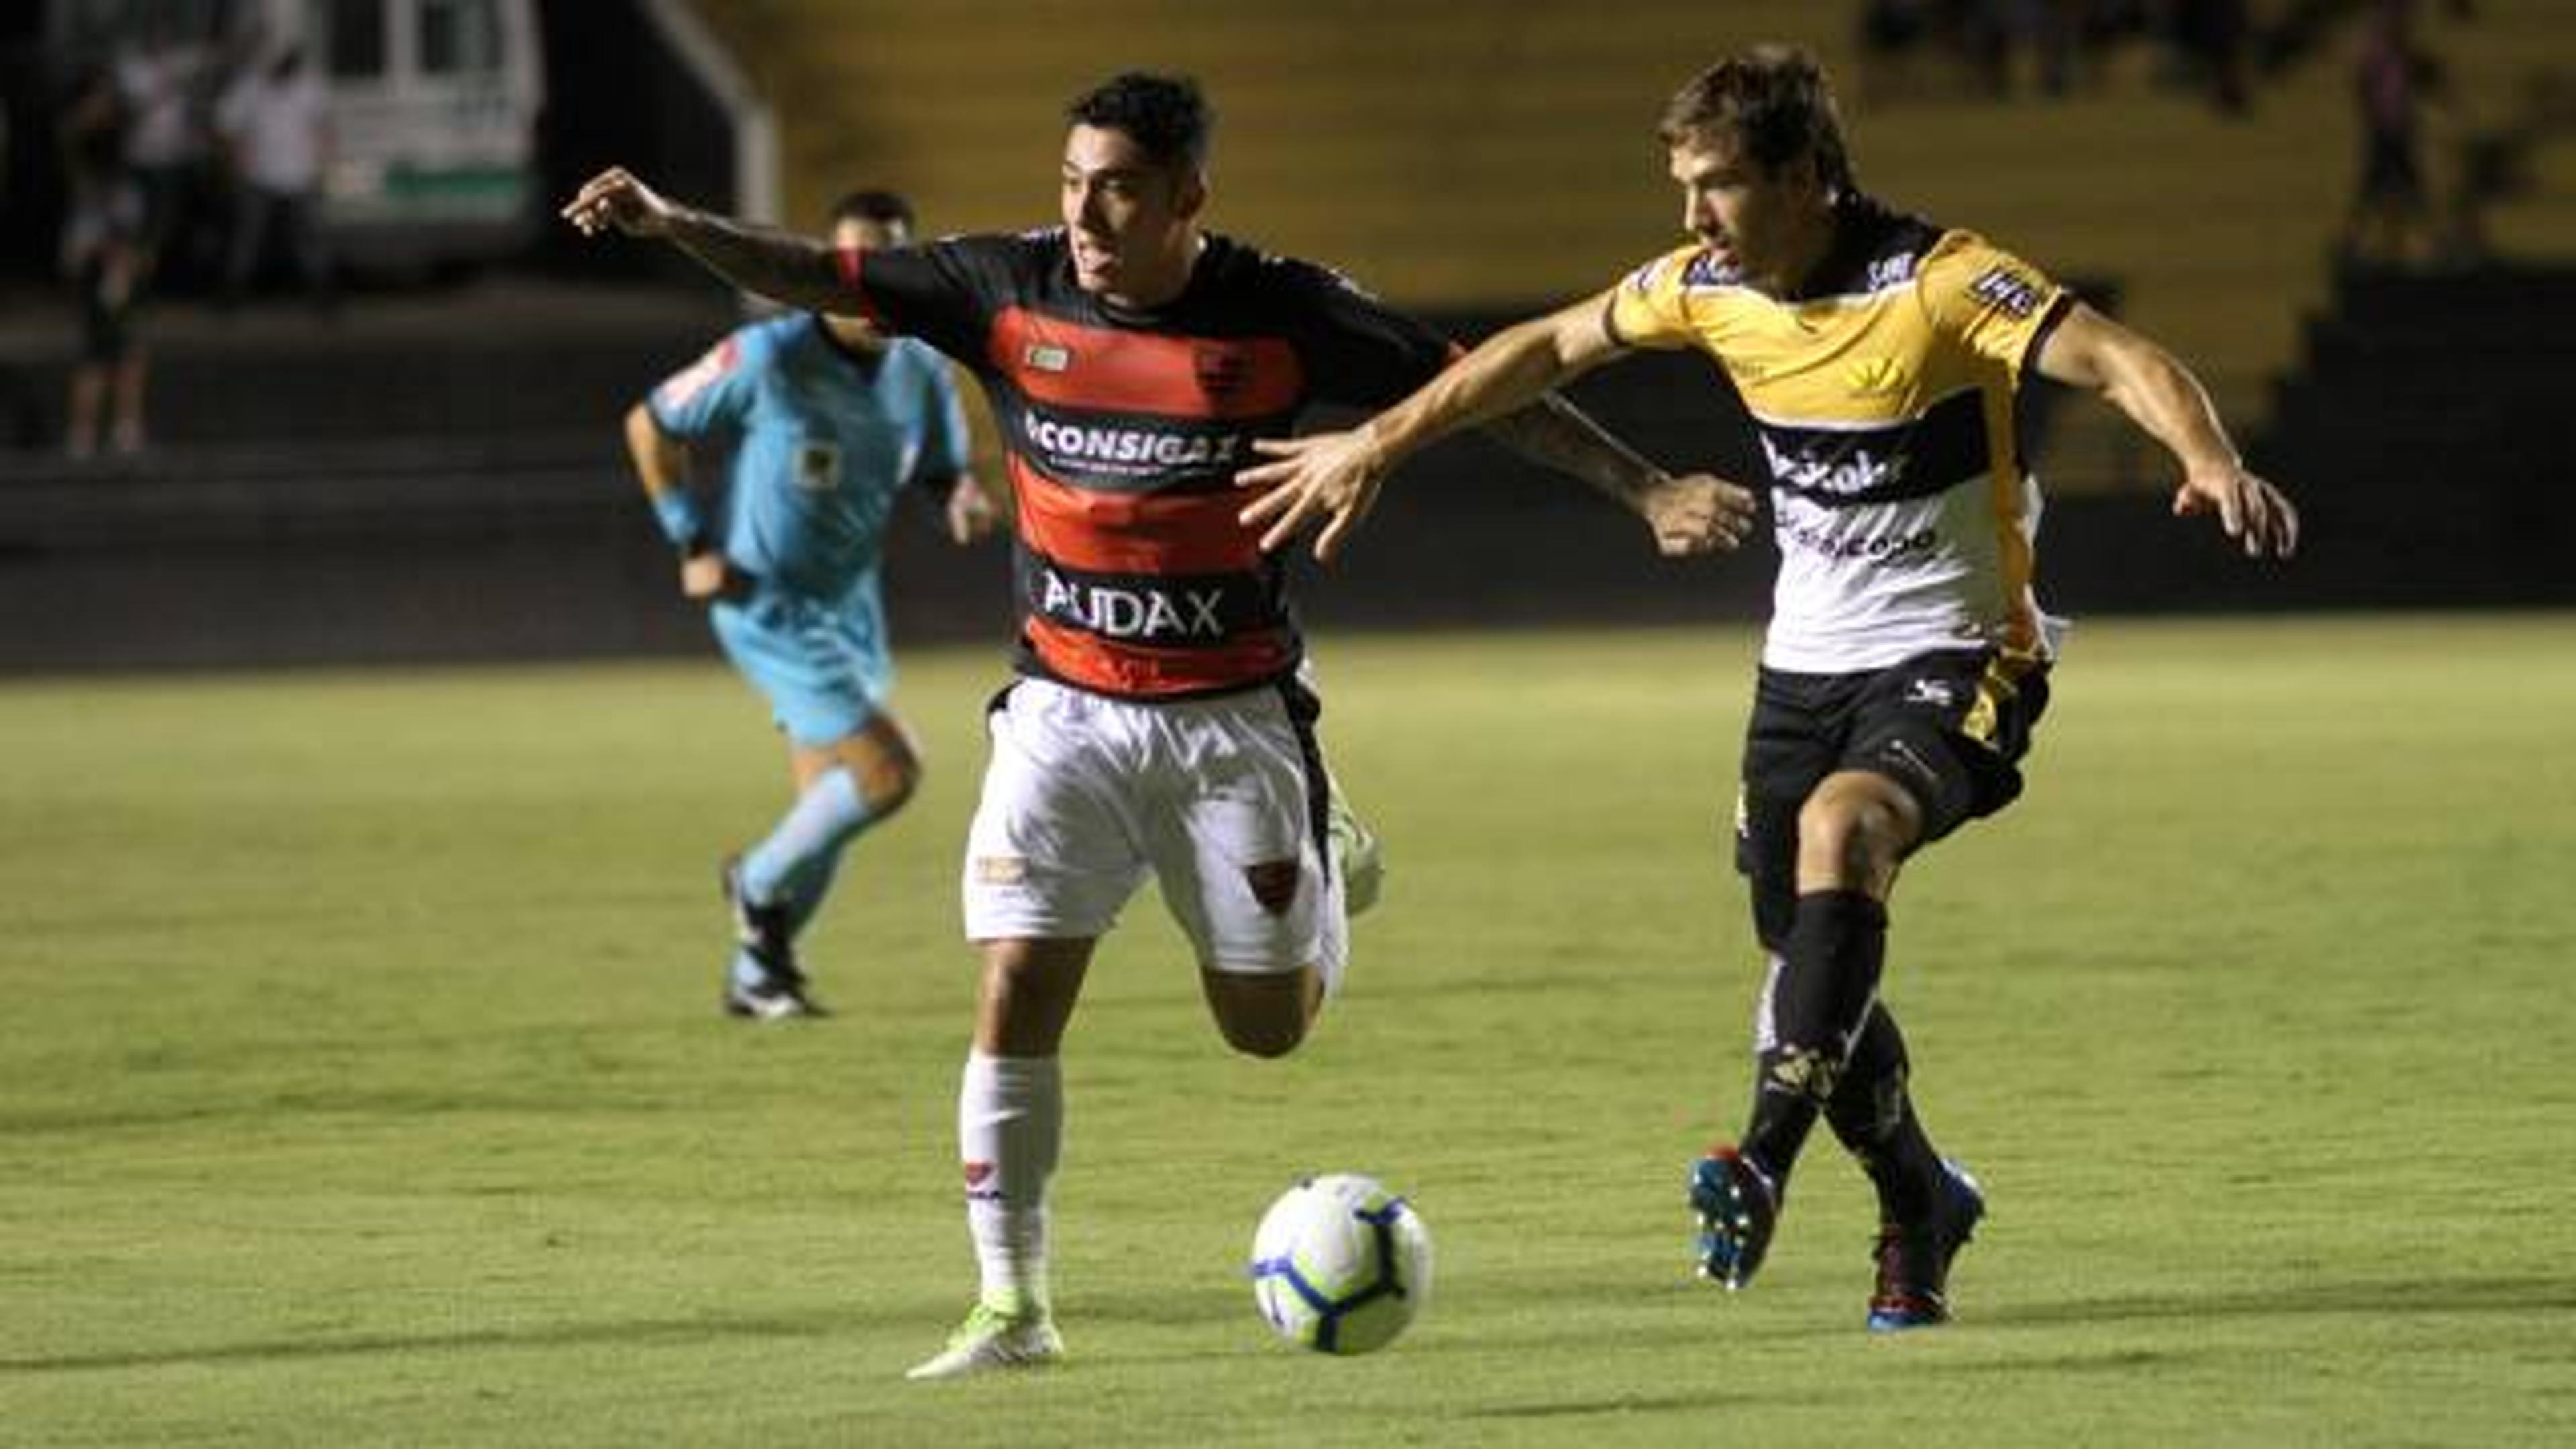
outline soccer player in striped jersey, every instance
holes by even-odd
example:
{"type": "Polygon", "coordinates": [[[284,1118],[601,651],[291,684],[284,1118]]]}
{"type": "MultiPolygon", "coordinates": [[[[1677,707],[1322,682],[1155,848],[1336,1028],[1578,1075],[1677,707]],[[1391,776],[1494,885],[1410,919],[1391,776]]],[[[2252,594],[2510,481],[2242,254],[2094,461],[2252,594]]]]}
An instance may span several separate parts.
{"type": "MultiPolygon", "coordinates": [[[[1448,342],[1319,265],[1272,255],[1204,229],[1211,115],[1193,82],[1129,73],[1074,100],[1061,158],[1061,228],[858,253],[757,231],[668,202],[622,171],[602,173],[565,210],[577,227],[665,237],[739,286],[825,311],[857,310],[943,350],[978,374],[996,408],[1018,504],[1021,678],[994,704],[991,758],[964,865],[965,925],[984,957],[977,1017],[958,1107],[969,1224],[984,1282],[977,1306],[944,1351],[911,1371],[922,1379],[1049,1363],[1063,1353],[1047,1300],[1047,1187],[1063,1131],[1058,1050],[1097,941],[1149,872],[1197,952],[1202,988],[1224,1039],[1244,1053],[1273,1058],[1297,1047],[1339,978],[1345,955],[1344,885],[1325,846],[1327,786],[1284,569],[1237,516],[1236,478],[1257,438],[1284,433],[1316,401],[1381,407],[1428,381],[1455,355],[1448,342]]],[[[1735,546],[1752,519],[1751,494],[1710,477],[1674,478],[1618,445],[1557,399],[1537,400],[1492,424],[1503,442],[1592,483],[1641,515],[1668,554],[1735,546]]]]}
{"type": "MultiPolygon", "coordinates": [[[[657,519],[679,554],[682,594],[708,606],[713,630],[734,667],[768,698],[787,745],[795,802],[767,836],[725,865],[722,882],[738,938],[719,999],[728,1015],[766,1021],[821,1015],[794,947],[832,885],[847,845],[900,809],[916,789],[921,769],[910,733],[886,703],[893,675],[879,581],[884,530],[901,493],[916,486],[935,498],[954,542],[965,544],[992,529],[996,511],[969,469],[966,421],[945,359],[922,343],[889,337],[865,318],[798,312],[739,327],[628,412],[625,440],[657,519]],[[727,457],[721,488],[693,487],[691,464],[701,450],[727,457]]],[[[908,202],[887,191],[858,191],[840,200],[830,218],[834,239],[855,251],[906,244],[914,222],[908,202]]]]}
{"type": "Polygon", "coordinates": [[[1368,509],[1388,472],[1411,451],[1637,349],[1698,348],[1722,365],[1750,411],[1767,463],[1779,568],[1742,766],[1736,848],[1769,972],[1756,1009],[1757,1080],[1746,1133],[1692,1166],[1700,1269],[1732,1290],[1749,1282],[1766,1252],[1796,1157],[1820,1114],[1875,1182],[1883,1216],[1869,1327],[1899,1330],[1946,1320],[1948,1266],[1984,1211],[1974,1178],[1936,1153],[1910,1100],[1906,1046],[1879,993],[1891,891],[1911,852],[2011,803],[2023,786],[2017,766],[2044,707],[2060,624],[2041,612],[2031,585],[2039,496],[2015,444],[2015,390],[2031,372],[2096,392],[2170,452],[2182,469],[2173,512],[2214,515],[2250,557],[2286,557],[2296,545],[2298,515],[2281,491],[2245,469],[2198,381],[2162,348],[2086,306],[2031,265],[1975,235],[1891,211],[1857,189],[1826,79],[1804,53],[1768,46],[1710,68],[1674,97],[1660,126],[1693,240],[1648,262],[1610,290],[1496,335],[1415,395],[1347,432],[1262,442],[1275,460],[1242,476],[1264,493],[1243,511],[1275,548],[1317,523],[1316,553],[1329,557],[1368,509]]]}

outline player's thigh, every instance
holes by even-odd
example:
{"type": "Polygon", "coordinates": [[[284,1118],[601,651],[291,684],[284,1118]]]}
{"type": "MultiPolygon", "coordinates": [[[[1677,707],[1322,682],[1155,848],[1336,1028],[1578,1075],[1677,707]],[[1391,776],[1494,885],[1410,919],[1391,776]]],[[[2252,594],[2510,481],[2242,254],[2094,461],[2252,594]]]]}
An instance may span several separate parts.
{"type": "Polygon", "coordinates": [[[1274,693],[1244,695],[1178,719],[1187,741],[1160,762],[1156,790],[1172,807],[1154,812],[1144,840],[1169,910],[1192,942],[1203,968],[1254,975],[1296,971],[1339,951],[1340,884],[1328,875],[1322,843],[1325,777],[1311,731],[1274,693]]]}
{"type": "Polygon", "coordinates": [[[991,748],[977,809],[969,830],[962,885],[967,936],[974,940],[1093,938],[1107,933],[1148,869],[1136,827],[1136,789],[1126,750],[1131,723],[1108,701],[1043,681],[1023,680],[1002,693],[987,716],[991,748]]]}
{"type": "Polygon", "coordinates": [[[1954,651],[1922,656],[1874,675],[1858,708],[1851,744],[1839,767],[1873,773],[1894,781],[1912,797],[1923,814],[1917,846],[1945,837],[1968,821],[1997,813],[2018,798],[2025,784],[2019,768],[2048,702],[2048,674],[2044,663],[1988,651],[1954,651]]]}
{"type": "Polygon", "coordinates": [[[1735,863],[1750,892],[1757,938],[1774,953],[1783,949],[1795,914],[1799,815],[1810,794],[1833,770],[1844,745],[1843,708],[1854,687],[1831,676],[1792,675],[1766,670],[1758,675],[1755,700],[1747,724],[1734,822],[1735,863]]]}

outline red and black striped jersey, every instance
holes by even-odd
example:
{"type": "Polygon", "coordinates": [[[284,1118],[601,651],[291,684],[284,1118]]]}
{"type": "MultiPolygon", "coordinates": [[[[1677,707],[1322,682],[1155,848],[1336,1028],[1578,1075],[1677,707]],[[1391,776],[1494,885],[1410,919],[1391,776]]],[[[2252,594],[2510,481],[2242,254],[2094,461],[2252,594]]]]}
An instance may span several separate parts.
{"type": "Polygon", "coordinates": [[[918,247],[841,253],[842,274],[864,312],[891,330],[921,338],[966,366],[982,380],[1003,434],[1016,499],[1021,669],[1088,690],[1121,697],[1166,698],[1224,692],[1275,680],[1296,669],[1302,649],[1281,560],[1261,553],[1257,530],[1239,524],[1235,473],[1256,462],[1253,440],[1287,435],[1312,402],[1379,408],[1408,394],[1445,366],[1451,347],[1439,334],[1384,306],[1329,269],[1210,235],[1183,294],[1147,314],[1116,308],[1077,287],[1062,230],[1017,235],[951,238],[918,247]]]}

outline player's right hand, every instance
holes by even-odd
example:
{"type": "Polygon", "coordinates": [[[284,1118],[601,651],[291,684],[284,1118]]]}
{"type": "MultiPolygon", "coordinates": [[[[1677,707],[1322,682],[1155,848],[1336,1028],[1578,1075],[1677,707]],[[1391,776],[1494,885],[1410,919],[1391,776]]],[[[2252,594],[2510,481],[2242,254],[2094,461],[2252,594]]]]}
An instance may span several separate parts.
{"type": "Polygon", "coordinates": [[[687,555],[680,564],[680,586],[684,598],[701,602],[713,600],[723,593],[730,581],[725,557],[720,551],[708,550],[687,555]]]}
{"type": "Polygon", "coordinates": [[[560,214],[585,236],[595,236],[608,227],[630,236],[653,237],[667,235],[675,206],[621,167],[611,167],[585,182],[574,199],[563,207],[560,214]]]}

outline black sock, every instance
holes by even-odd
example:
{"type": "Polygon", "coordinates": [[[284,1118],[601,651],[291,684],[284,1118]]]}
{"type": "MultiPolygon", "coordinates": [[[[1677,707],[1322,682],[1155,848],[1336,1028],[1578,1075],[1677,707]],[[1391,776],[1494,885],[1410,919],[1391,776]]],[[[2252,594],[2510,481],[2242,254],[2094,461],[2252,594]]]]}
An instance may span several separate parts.
{"type": "Polygon", "coordinates": [[[1857,1159],[1876,1187],[1884,1222],[1919,1223],[1932,1213],[1940,1161],[1913,1107],[1908,1089],[1909,1061],[1905,1042],[1892,1016],[1882,1004],[1870,1012],[1835,1091],[1823,1110],[1838,1139],[1857,1159]]]}
{"type": "Polygon", "coordinates": [[[1830,1101],[1874,997],[1883,962],[1887,920],[1884,906],[1862,892],[1837,890],[1802,894],[1779,967],[1769,987],[1769,1045],[1760,1052],[1753,1108],[1741,1147],[1779,1186],[1784,1183],[1820,1110],[1830,1101]]]}

